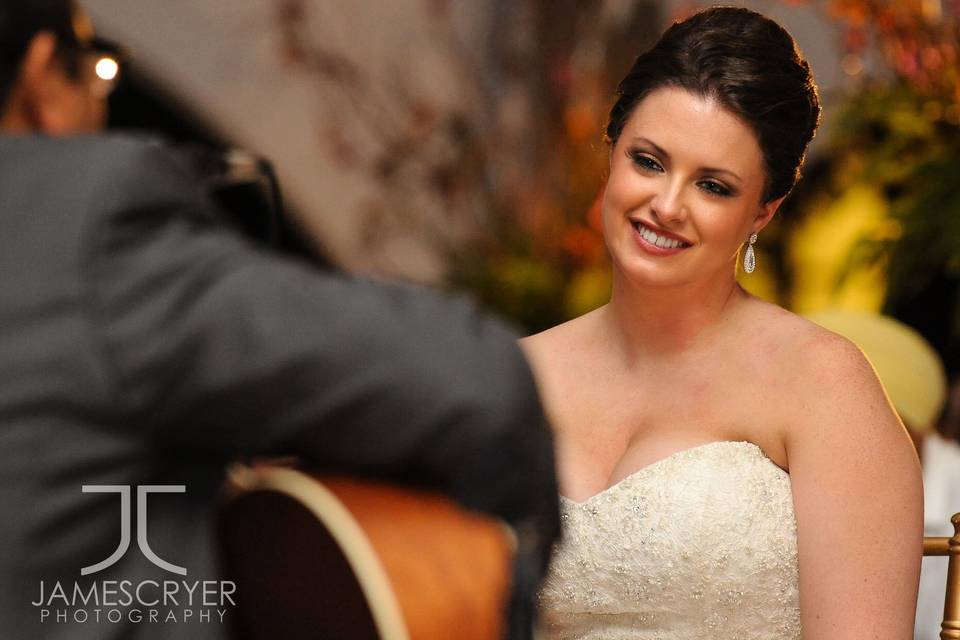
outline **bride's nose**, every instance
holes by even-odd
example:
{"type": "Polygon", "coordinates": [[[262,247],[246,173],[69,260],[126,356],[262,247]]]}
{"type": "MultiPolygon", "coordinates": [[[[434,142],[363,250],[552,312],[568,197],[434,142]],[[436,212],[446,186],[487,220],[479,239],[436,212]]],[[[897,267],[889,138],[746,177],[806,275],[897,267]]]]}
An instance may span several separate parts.
{"type": "Polygon", "coordinates": [[[666,227],[683,220],[686,215],[686,210],[684,202],[682,185],[674,181],[664,181],[660,189],[655,193],[651,203],[652,215],[666,227]]]}

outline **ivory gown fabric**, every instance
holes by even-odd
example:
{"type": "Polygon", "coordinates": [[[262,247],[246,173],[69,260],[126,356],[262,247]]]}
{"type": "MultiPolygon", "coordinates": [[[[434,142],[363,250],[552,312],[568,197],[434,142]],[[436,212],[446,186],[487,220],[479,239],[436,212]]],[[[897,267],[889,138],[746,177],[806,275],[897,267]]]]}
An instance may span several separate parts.
{"type": "Polygon", "coordinates": [[[796,529],[789,475],[767,458],[759,447],[749,442],[720,441],[683,450],[646,467],[581,503],[560,496],[564,540],[556,548],[551,570],[540,593],[541,616],[546,637],[552,640],[679,640],[701,638],[740,640],[799,640],[800,632],[796,529]]]}

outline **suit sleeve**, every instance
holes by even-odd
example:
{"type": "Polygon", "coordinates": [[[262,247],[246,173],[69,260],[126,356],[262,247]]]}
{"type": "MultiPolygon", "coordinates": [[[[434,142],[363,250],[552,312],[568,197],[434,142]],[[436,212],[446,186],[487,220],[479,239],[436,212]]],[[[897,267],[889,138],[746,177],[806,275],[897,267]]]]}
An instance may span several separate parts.
{"type": "Polygon", "coordinates": [[[216,458],[238,455],[297,454],[319,470],[333,470],[420,483],[448,493],[470,507],[495,513],[514,523],[535,511],[553,529],[556,495],[551,438],[528,367],[511,331],[467,302],[411,287],[383,285],[319,272],[307,266],[256,249],[221,223],[217,213],[165,150],[132,143],[116,151],[95,204],[107,214],[93,219],[87,234],[84,262],[91,329],[113,373],[116,406],[121,407],[126,429],[138,429],[155,450],[216,458]]]}

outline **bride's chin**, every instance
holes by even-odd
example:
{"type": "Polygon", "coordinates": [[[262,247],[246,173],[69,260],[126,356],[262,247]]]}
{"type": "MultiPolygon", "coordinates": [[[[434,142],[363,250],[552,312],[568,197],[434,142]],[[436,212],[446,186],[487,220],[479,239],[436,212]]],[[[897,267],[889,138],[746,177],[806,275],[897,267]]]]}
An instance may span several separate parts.
{"type": "Polygon", "coordinates": [[[619,280],[631,287],[663,287],[678,286],[689,280],[688,270],[677,266],[652,263],[641,258],[632,257],[621,261],[614,259],[614,280],[619,280]]]}

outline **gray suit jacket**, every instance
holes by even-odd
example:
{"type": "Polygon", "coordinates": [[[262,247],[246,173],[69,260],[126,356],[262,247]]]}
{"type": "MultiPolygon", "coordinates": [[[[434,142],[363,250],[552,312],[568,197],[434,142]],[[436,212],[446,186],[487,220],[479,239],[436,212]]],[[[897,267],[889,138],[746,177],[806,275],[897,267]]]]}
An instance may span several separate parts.
{"type": "Polygon", "coordinates": [[[316,467],[437,487],[471,507],[539,527],[547,544],[557,532],[556,494],[551,443],[533,381],[512,332],[463,301],[405,287],[380,285],[328,274],[260,250],[232,232],[175,157],[158,144],[121,137],[58,139],[0,137],[0,594],[0,638],[217,638],[223,633],[216,608],[188,598],[189,582],[218,579],[212,532],[215,503],[226,463],[237,456],[294,453],[316,467]],[[186,493],[148,493],[148,543],[155,556],[187,570],[185,577],[156,566],[137,546],[137,522],[131,523],[129,549],[116,563],[83,577],[80,570],[108,559],[121,542],[120,487],[131,487],[131,513],[136,515],[137,486],[184,485],[186,493]],[[161,620],[149,620],[150,603],[157,599],[161,620]],[[198,619],[204,607],[213,620],[198,619]]]}

